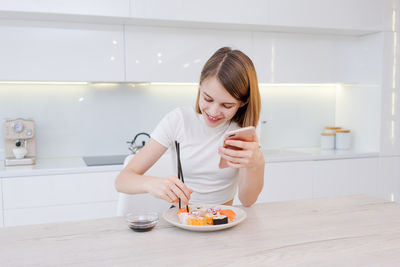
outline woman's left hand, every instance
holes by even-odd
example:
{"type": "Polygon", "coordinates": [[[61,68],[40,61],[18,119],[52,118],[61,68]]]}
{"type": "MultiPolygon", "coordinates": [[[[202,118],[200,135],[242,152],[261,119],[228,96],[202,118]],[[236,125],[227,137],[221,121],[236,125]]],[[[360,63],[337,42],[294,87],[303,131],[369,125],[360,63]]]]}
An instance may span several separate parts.
{"type": "Polygon", "coordinates": [[[224,144],[230,147],[236,147],[240,150],[236,150],[231,148],[219,147],[218,152],[220,156],[227,160],[228,165],[233,168],[254,168],[260,166],[264,164],[264,158],[259,145],[258,139],[256,136],[256,140],[252,142],[249,142],[237,140],[226,140],[224,144]]]}

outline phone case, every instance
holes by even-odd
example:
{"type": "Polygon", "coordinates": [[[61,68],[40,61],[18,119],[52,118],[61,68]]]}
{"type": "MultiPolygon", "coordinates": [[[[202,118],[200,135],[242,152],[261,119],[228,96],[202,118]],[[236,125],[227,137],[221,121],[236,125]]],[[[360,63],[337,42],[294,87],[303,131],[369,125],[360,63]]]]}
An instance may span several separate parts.
{"type": "MultiPolygon", "coordinates": [[[[256,132],[255,127],[251,126],[243,128],[237,130],[231,131],[225,134],[224,142],[223,147],[236,150],[241,150],[240,148],[232,146],[225,145],[225,140],[238,140],[245,141],[249,142],[254,141],[256,132]]],[[[227,160],[221,157],[220,160],[219,164],[219,168],[226,168],[228,167],[227,160]]]]}

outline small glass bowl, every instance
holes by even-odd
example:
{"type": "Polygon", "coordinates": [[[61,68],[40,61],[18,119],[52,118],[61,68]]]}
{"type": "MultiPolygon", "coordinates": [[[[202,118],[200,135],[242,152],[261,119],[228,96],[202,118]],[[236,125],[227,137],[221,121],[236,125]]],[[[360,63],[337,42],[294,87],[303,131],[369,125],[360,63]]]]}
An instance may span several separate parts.
{"type": "Polygon", "coordinates": [[[133,212],[135,213],[130,213],[126,215],[126,220],[128,224],[129,228],[130,228],[135,231],[140,232],[144,232],[149,231],[154,228],[157,223],[159,219],[158,213],[156,212],[133,212]]]}

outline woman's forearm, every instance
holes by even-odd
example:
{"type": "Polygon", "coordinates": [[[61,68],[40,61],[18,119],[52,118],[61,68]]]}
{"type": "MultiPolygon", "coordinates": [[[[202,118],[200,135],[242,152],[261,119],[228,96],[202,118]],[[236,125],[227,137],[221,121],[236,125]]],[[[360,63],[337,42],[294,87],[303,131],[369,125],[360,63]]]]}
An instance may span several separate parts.
{"type": "Polygon", "coordinates": [[[264,160],[256,166],[252,168],[244,168],[240,169],[239,174],[239,198],[243,206],[250,206],[255,203],[259,195],[263,188],[264,180],[264,171],[265,165],[264,160]]]}
{"type": "Polygon", "coordinates": [[[148,193],[148,184],[152,179],[156,179],[156,177],[146,176],[138,174],[131,170],[124,168],[117,177],[115,181],[115,187],[118,192],[129,194],[135,194],[148,193]]]}

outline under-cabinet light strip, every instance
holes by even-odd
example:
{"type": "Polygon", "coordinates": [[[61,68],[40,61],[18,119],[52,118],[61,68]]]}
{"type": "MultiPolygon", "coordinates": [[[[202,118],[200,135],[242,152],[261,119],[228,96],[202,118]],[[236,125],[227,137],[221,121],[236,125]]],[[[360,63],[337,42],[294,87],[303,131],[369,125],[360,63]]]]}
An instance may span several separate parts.
{"type": "Polygon", "coordinates": [[[0,81],[0,84],[28,84],[32,85],[39,84],[60,85],[86,85],[89,83],[87,82],[77,82],[59,81],[0,81]]]}
{"type": "MultiPolygon", "coordinates": [[[[122,83],[114,82],[80,82],[58,81],[0,81],[0,84],[32,84],[30,85],[40,84],[47,85],[45,84],[54,85],[90,85],[97,86],[95,85],[108,86],[114,86],[126,84],[130,85],[134,87],[139,86],[198,86],[200,83],[190,82],[120,82],[122,83]]],[[[356,84],[332,83],[259,83],[259,87],[323,87],[346,86],[352,86],[356,84]]],[[[371,86],[369,85],[362,85],[365,86],[371,86]]]]}

